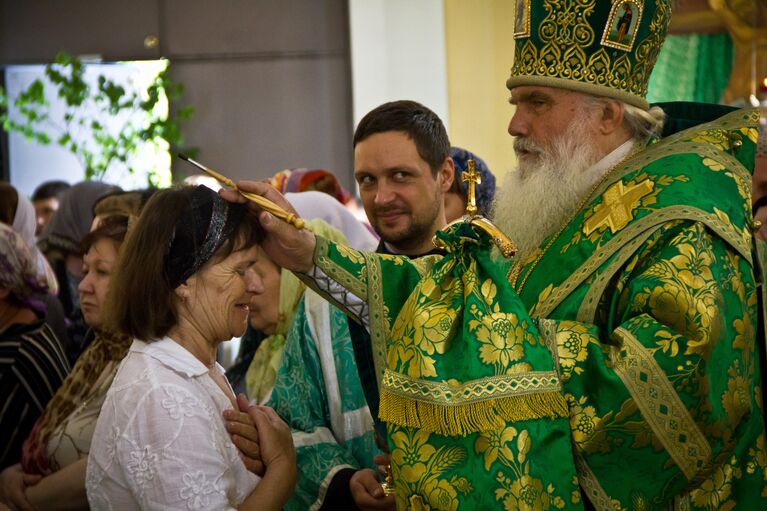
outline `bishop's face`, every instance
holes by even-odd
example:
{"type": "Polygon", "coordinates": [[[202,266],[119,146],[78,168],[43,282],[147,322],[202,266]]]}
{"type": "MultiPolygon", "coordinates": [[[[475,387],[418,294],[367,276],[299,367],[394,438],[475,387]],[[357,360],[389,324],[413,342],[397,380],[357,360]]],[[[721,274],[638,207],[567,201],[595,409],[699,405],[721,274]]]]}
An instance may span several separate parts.
{"type": "Polygon", "coordinates": [[[508,133],[515,138],[514,147],[521,171],[527,166],[540,162],[544,152],[551,151],[555,143],[565,137],[574,122],[588,123],[589,119],[582,119],[586,114],[583,95],[569,90],[536,86],[519,86],[511,90],[510,104],[517,106],[508,126],[508,133]]]}
{"type": "Polygon", "coordinates": [[[516,137],[514,144],[519,164],[503,179],[504,185],[496,192],[493,209],[493,222],[517,243],[522,258],[529,253],[573,214],[594,183],[601,177],[587,170],[602,157],[596,144],[597,130],[593,110],[589,108],[582,96],[567,91],[543,87],[518,87],[513,90],[511,102],[518,107],[509,125],[509,132],[516,137]]]}

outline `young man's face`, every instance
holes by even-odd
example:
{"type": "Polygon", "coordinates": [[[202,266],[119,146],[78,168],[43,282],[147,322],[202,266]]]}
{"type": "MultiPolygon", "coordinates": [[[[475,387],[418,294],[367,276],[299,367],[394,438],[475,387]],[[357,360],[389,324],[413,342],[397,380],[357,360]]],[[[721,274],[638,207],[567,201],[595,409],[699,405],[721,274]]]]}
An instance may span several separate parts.
{"type": "Polygon", "coordinates": [[[434,176],[428,163],[420,157],[414,141],[404,132],[390,131],[374,134],[357,143],[354,152],[355,177],[359,186],[361,198],[368,218],[376,232],[393,248],[403,253],[418,249],[430,241],[435,231],[445,225],[443,195],[450,187],[454,171],[452,165],[444,164],[434,176]]]}
{"type": "Polygon", "coordinates": [[[40,199],[33,202],[36,215],[36,235],[39,235],[43,229],[50,221],[53,216],[59,208],[59,200],[54,197],[44,199],[40,199]]]}

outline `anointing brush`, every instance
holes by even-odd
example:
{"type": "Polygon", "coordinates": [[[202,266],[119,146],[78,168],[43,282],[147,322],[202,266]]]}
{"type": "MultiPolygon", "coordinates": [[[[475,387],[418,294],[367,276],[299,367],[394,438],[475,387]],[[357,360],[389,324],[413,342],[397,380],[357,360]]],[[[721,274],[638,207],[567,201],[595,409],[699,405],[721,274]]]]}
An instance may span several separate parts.
{"type": "Polygon", "coordinates": [[[262,209],[279,218],[289,223],[299,229],[308,228],[303,220],[294,214],[286,211],[264,197],[256,194],[240,190],[231,179],[211,169],[182,153],[178,153],[178,156],[211,176],[224,185],[231,188],[250,201],[255,203],[262,209]]]}

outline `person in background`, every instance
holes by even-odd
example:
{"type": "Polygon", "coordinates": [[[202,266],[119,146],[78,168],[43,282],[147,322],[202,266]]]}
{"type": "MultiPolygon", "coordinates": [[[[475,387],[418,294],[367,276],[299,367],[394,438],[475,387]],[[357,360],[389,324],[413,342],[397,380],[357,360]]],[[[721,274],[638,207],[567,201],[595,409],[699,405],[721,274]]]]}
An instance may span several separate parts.
{"type": "Polygon", "coordinates": [[[127,191],[117,191],[109,193],[97,199],[93,207],[93,221],[91,226],[91,230],[95,229],[103,218],[111,216],[137,216],[147,202],[157,190],[156,188],[147,188],[147,189],[127,191]]]}
{"type": "Polygon", "coordinates": [[[230,205],[205,186],[161,190],[150,199],[127,240],[113,281],[107,313],[116,328],[134,340],[112,383],[97,422],[87,466],[86,486],[89,505],[95,509],[243,509],[280,510],[292,491],[296,476],[295,453],[288,428],[271,409],[251,407],[247,412],[257,424],[261,457],[265,470],[262,478],[248,470],[227,432],[220,414],[239,406],[220,366],[216,362],[217,345],[244,332],[250,298],[263,284],[254,267],[261,231],[249,221],[243,221],[246,208],[230,205]]]}
{"type": "MultiPolygon", "coordinates": [[[[354,368],[354,355],[346,315],[310,290],[306,290],[292,315],[292,322],[287,332],[268,404],[290,425],[297,448],[297,459],[300,470],[295,492],[284,508],[289,511],[323,508],[328,509],[354,509],[352,499],[339,500],[337,492],[330,490],[330,483],[340,471],[353,472],[362,468],[375,469],[374,457],[381,453],[375,441],[372,415],[366,403],[359,376],[354,368]]],[[[327,225],[321,228],[320,220],[308,220],[314,231],[345,244],[348,240],[341,232],[327,225]]],[[[280,317],[274,308],[261,307],[252,309],[251,315],[272,310],[272,323],[279,325],[280,317]]],[[[367,250],[374,248],[377,241],[358,223],[358,228],[368,235],[367,250]]],[[[254,296],[254,300],[268,305],[269,291],[265,289],[264,294],[254,296]]],[[[295,278],[289,271],[281,270],[281,280],[295,278]]],[[[300,194],[288,194],[296,205],[294,195],[303,196],[313,192],[304,192],[300,194]]],[[[311,218],[306,212],[303,218],[311,218]]]]}
{"type": "Polygon", "coordinates": [[[9,503],[14,498],[15,482],[21,488],[36,478],[24,478],[21,470],[22,442],[70,370],[63,346],[39,312],[29,306],[28,299],[34,294],[47,292],[47,283],[36,270],[35,260],[23,238],[10,226],[0,223],[0,404],[0,469],[3,473],[0,489],[0,502],[9,503]],[[6,471],[12,481],[6,480],[6,471]]]}
{"type": "Polygon", "coordinates": [[[337,199],[340,203],[345,204],[350,201],[351,196],[348,192],[340,183],[335,175],[330,171],[323,169],[316,169],[297,168],[283,170],[277,173],[266,181],[282,193],[296,193],[310,191],[317,191],[325,193],[337,199]]]}
{"type": "MultiPolygon", "coordinates": [[[[288,193],[284,196],[291,203],[302,218],[309,220],[320,219],[341,231],[345,236],[349,246],[359,250],[374,250],[378,241],[340,202],[329,195],[319,191],[307,191],[298,193],[288,193]]],[[[241,339],[237,357],[234,364],[227,372],[227,377],[234,389],[239,392],[244,392],[253,398],[246,390],[245,376],[256,352],[266,335],[258,326],[264,323],[264,318],[276,318],[267,320],[267,324],[277,323],[278,311],[278,301],[274,297],[279,294],[279,268],[263,258],[259,265],[268,288],[270,282],[274,282],[274,296],[268,296],[263,305],[264,311],[259,310],[258,300],[252,304],[250,317],[247,328],[241,339]]],[[[290,321],[282,320],[285,332],[290,325],[290,321]]],[[[292,319],[292,308],[288,314],[292,319]]]]}
{"type": "Polygon", "coordinates": [[[64,312],[61,304],[57,297],[58,283],[54,273],[46,258],[38,248],[35,241],[35,213],[33,205],[12,186],[0,181],[0,222],[11,225],[26,243],[35,261],[35,268],[40,278],[46,281],[48,292],[31,295],[27,301],[28,305],[42,315],[53,330],[56,336],[66,349],[69,343],[64,312]]]}
{"type": "Polygon", "coordinates": [[[53,217],[59,209],[61,195],[70,187],[70,184],[64,181],[54,180],[56,181],[48,181],[41,184],[34,190],[32,197],[32,201],[35,210],[36,226],[35,235],[40,235],[47,224],[51,221],[53,217]]]}
{"type": "Polygon", "coordinates": [[[480,175],[481,183],[475,187],[475,200],[478,214],[487,217],[489,216],[496,187],[496,180],[494,175],[483,160],[475,154],[459,147],[451,147],[450,153],[455,167],[455,177],[451,187],[445,195],[445,213],[447,224],[459,219],[465,214],[467,203],[467,183],[463,178],[462,173],[468,171],[468,160],[472,159],[475,163],[475,171],[480,175]]]}
{"type": "Polygon", "coordinates": [[[38,245],[50,263],[59,284],[58,297],[63,307],[68,323],[68,336],[70,343],[68,347],[68,356],[72,365],[84,348],[84,337],[88,327],[83,320],[79,305],[79,293],[77,289],[82,270],[81,241],[90,230],[93,218],[93,207],[99,197],[120,189],[116,186],[98,181],[84,181],[74,185],[64,192],[60,200],[60,209],[38,238],[38,245]]]}

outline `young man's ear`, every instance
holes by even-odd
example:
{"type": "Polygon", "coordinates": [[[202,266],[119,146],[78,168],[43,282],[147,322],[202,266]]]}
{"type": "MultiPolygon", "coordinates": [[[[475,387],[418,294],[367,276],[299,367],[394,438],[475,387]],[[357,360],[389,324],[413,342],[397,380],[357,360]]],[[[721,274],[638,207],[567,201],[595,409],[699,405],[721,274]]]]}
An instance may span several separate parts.
{"type": "Polygon", "coordinates": [[[600,132],[604,135],[610,135],[622,127],[625,113],[624,105],[622,102],[615,100],[610,100],[605,102],[601,112],[601,117],[599,120],[599,126],[600,132]]]}
{"type": "Polygon", "coordinates": [[[437,176],[440,181],[440,186],[443,193],[445,193],[450,189],[455,178],[455,168],[453,159],[451,157],[447,157],[438,172],[438,176],[437,176]]]}

